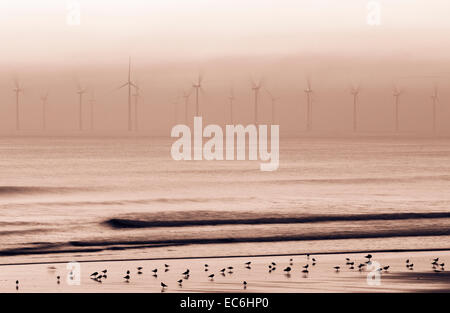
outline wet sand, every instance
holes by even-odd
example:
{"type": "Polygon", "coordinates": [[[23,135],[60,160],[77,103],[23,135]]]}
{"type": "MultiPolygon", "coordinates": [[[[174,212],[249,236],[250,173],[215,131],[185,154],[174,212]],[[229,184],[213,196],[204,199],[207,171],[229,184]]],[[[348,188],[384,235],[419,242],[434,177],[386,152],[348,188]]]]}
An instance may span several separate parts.
{"type": "Polygon", "coordinates": [[[366,266],[359,272],[357,265],[366,262],[365,253],[347,254],[331,254],[313,255],[275,256],[173,259],[118,261],[80,262],[81,280],[79,285],[70,285],[71,280],[67,278],[70,272],[66,263],[47,264],[5,265],[0,266],[0,292],[152,292],[283,292],[287,293],[296,292],[450,292],[450,272],[437,266],[439,272],[435,272],[431,264],[434,258],[439,258],[439,263],[446,263],[450,258],[450,251],[425,251],[421,252],[403,252],[373,253],[372,264],[379,263],[381,267],[390,266],[388,271],[382,271],[379,285],[367,283],[367,277],[371,272],[366,266]],[[100,282],[90,279],[90,273],[99,272],[107,268],[107,278],[102,278],[100,282]],[[405,262],[408,258],[414,265],[413,270],[408,269],[405,262]],[[128,282],[123,278],[129,269],[131,278],[128,282]],[[350,269],[346,258],[355,263],[354,269],[350,269]],[[282,270],[289,266],[293,269],[289,274],[282,270]],[[303,267],[308,264],[308,274],[302,273],[303,267]],[[189,277],[182,275],[187,269],[191,270],[189,277]],[[143,266],[142,274],[138,274],[138,266],[143,266]],[[169,286],[162,291],[161,282],[169,286]],[[249,269],[244,264],[248,261],[252,262],[249,269]],[[176,282],[180,279],[184,279],[181,286],[176,282]],[[340,271],[335,271],[334,266],[340,266],[340,271]],[[151,271],[158,269],[156,277],[151,271]],[[219,271],[226,267],[224,275],[219,271]],[[248,282],[245,289],[242,281],[248,282]],[[208,264],[208,271],[205,271],[205,264],[208,264]],[[16,290],[16,280],[20,281],[16,290]],[[277,269],[270,270],[269,265],[277,269]],[[208,278],[213,273],[214,279],[208,278]],[[58,285],[57,276],[61,277],[58,285]],[[313,266],[313,258],[317,259],[313,266]],[[293,265],[289,265],[291,258],[293,265]],[[234,267],[231,271],[227,267],[234,267]],[[274,267],[271,262],[277,263],[274,267]],[[170,265],[167,269],[164,264],[170,265]]]}

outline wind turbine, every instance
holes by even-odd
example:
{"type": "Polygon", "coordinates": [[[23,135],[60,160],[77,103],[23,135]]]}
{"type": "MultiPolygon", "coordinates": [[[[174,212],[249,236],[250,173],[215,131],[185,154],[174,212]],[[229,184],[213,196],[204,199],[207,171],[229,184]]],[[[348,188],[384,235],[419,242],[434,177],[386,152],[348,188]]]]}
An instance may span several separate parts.
{"type": "Polygon", "coordinates": [[[194,82],[192,86],[194,88],[196,92],[196,116],[199,116],[199,91],[202,90],[203,92],[202,85],[203,76],[199,74],[197,81],[198,82],[194,82]]]}
{"type": "Polygon", "coordinates": [[[230,90],[230,95],[228,97],[229,102],[230,106],[230,124],[233,124],[234,121],[233,116],[233,104],[235,99],[234,95],[234,91],[232,87],[230,90]]]}
{"type": "Polygon", "coordinates": [[[135,131],[138,131],[138,101],[140,97],[139,88],[137,83],[136,82],[135,93],[133,94],[134,100],[135,112],[135,131]]]}
{"type": "Polygon", "coordinates": [[[22,91],[23,94],[23,89],[20,85],[17,79],[14,80],[15,88],[12,90],[15,92],[16,96],[16,130],[20,130],[20,126],[19,111],[19,96],[22,91]]]}
{"type": "Polygon", "coordinates": [[[437,126],[436,116],[437,111],[436,104],[437,106],[437,101],[439,101],[438,94],[438,87],[436,83],[434,86],[433,94],[431,97],[433,104],[433,133],[436,133],[437,126]]]}
{"type": "Polygon", "coordinates": [[[129,57],[128,77],[127,81],[124,84],[117,88],[118,89],[120,89],[127,86],[128,88],[128,131],[131,131],[132,129],[131,110],[131,95],[132,97],[131,91],[131,87],[138,88],[131,80],[131,57],[129,57]]]}
{"type": "Polygon", "coordinates": [[[82,88],[81,84],[78,81],[77,83],[77,93],[79,96],[79,128],[80,132],[83,128],[82,121],[82,103],[83,95],[87,92],[86,88],[82,88]]]}
{"type": "Polygon", "coordinates": [[[254,93],[254,121],[255,125],[257,124],[258,120],[258,99],[259,93],[261,86],[261,81],[256,82],[252,81],[252,89],[254,93]]]}
{"type": "Polygon", "coordinates": [[[360,94],[360,87],[358,86],[352,86],[350,92],[353,97],[353,132],[357,132],[358,128],[358,123],[357,125],[358,118],[357,120],[358,114],[358,103],[357,103],[359,92],[360,94]]]}
{"type": "Polygon", "coordinates": [[[395,131],[398,132],[399,130],[399,100],[400,96],[403,92],[396,86],[395,85],[393,92],[393,96],[395,99],[395,105],[394,109],[395,119],[395,131]]]}
{"type": "Polygon", "coordinates": [[[93,131],[94,129],[94,108],[95,98],[94,91],[92,91],[91,94],[91,96],[89,100],[90,106],[90,130],[93,131]]]}
{"type": "Polygon", "coordinates": [[[185,120],[186,126],[188,123],[188,107],[189,99],[191,95],[191,92],[183,92],[182,97],[183,95],[184,100],[184,104],[185,106],[184,110],[185,116],[185,120]]]}
{"type": "Polygon", "coordinates": [[[45,94],[41,96],[42,106],[42,126],[43,130],[46,130],[46,109],[48,97],[48,92],[45,93],[45,94]]]}
{"type": "Polygon", "coordinates": [[[307,118],[306,116],[307,124],[307,131],[310,131],[312,128],[312,97],[313,91],[311,85],[311,81],[309,77],[307,79],[307,87],[304,91],[306,95],[307,101],[307,118]]]}
{"type": "Polygon", "coordinates": [[[268,94],[271,100],[271,113],[272,121],[272,125],[275,125],[275,105],[278,98],[275,98],[270,91],[266,89],[266,91],[268,94]]]}

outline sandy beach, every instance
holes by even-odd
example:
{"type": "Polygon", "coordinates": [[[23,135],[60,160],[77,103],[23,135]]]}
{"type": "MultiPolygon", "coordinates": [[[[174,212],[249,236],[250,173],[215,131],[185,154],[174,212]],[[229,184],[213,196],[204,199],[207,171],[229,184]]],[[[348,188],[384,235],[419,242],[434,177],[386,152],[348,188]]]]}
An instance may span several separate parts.
{"type": "Polygon", "coordinates": [[[388,265],[390,269],[381,271],[379,285],[367,283],[367,276],[371,273],[366,264],[360,272],[356,265],[367,262],[366,253],[348,254],[332,254],[306,255],[278,256],[173,259],[119,261],[98,261],[80,262],[80,285],[72,285],[68,283],[68,274],[67,263],[15,265],[0,265],[0,292],[8,293],[57,292],[69,293],[76,292],[127,292],[142,293],[177,292],[253,292],[257,293],[272,292],[294,293],[301,292],[450,292],[450,273],[438,265],[434,270],[431,264],[435,258],[439,258],[439,264],[444,263],[450,258],[450,251],[418,252],[373,253],[372,264],[380,263],[381,268],[388,265]],[[90,274],[107,269],[107,277],[97,281],[91,278],[90,274]],[[407,258],[414,265],[412,270],[406,267],[407,258]],[[128,269],[131,277],[128,282],[124,278],[128,269]],[[308,273],[302,273],[303,267],[308,264],[308,273]],[[284,270],[288,266],[292,269],[288,275],[284,270]],[[161,281],[168,286],[162,290],[161,281]],[[182,275],[189,268],[189,276],[182,275]],[[348,263],[355,262],[354,270],[348,263]],[[335,271],[334,266],[340,266],[340,271],[335,271]],[[245,262],[251,262],[250,268],[246,266],[245,262]],[[137,267],[143,267],[139,275],[137,267]],[[16,280],[20,281],[16,290],[16,280]],[[248,282],[245,289],[243,281],[248,282]],[[215,278],[208,278],[213,273],[215,278]],[[176,281],[183,280],[181,285],[176,281]],[[60,276],[59,284],[56,276],[60,276]],[[220,271],[225,268],[224,274],[220,271]],[[156,275],[152,272],[157,269],[156,275]]]}

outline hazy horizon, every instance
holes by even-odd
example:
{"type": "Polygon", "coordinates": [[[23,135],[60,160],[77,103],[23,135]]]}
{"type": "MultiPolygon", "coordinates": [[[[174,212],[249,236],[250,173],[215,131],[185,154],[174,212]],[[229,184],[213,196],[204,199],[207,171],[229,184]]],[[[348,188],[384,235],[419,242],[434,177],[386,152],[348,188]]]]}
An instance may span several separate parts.
{"type": "MultiPolygon", "coordinates": [[[[127,94],[125,90],[113,91],[126,81],[128,57],[132,56],[132,79],[140,84],[142,96],[140,100],[139,121],[141,133],[167,135],[175,122],[174,103],[178,103],[178,122],[184,122],[184,101],[180,95],[190,89],[199,72],[204,74],[204,92],[199,99],[205,120],[212,123],[227,123],[228,95],[232,85],[235,93],[236,121],[246,124],[253,120],[253,95],[250,89],[251,79],[263,79],[265,87],[277,98],[276,119],[281,125],[281,133],[296,134],[304,130],[306,99],[304,93],[306,76],[311,76],[314,92],[313,130],[326,131],[351,131],[352,98],[349,92],[352,84],[361,84],[360,115],[361,131],[391,131],[393,127],[393,89],[396,84],[405,91],[400,100],[401,131],[429,132],[431,123],[431,96],[435,82],[439,85],[438,126],[439,134],[450,134],[450,109],[447,104],[450,75],[449,61],[450,45],[446,39],[450,34],[450,22],[446,17],[450,4],[445,1],[378,1],[381,5],[380,25],[372,26],[367,23],[369,1],[268,1],[178,1],[56,1],[48,0],[39,2],[21,0],[0,4],[0,40],[9,44],[3,45],[0,61],[4,70],[0,73],[1,134],[14,134],[15,114],[14,76],[19,80],[24,92],[20,97],[20,117],[23,131],[39,131],[41,123],[41,96],[48,91],[48,134],[54,134],[77,129],[78,96],[76,92],[76,80],[91,90],[84,96],[84,125],[89,128],[89,98],[95,93],[95,129],[102,132],[126,130],[127,94]],[[71,8],[68,3],[78,3],[80,7],[80,25],[70,25],[67,21],[71,8]]],[[[259,121],[271,121],[271,101],[266,91],[261,90],[259,121]]],[[[193,115],[194,97],[190,97],[189,118],[193,115]]]]}

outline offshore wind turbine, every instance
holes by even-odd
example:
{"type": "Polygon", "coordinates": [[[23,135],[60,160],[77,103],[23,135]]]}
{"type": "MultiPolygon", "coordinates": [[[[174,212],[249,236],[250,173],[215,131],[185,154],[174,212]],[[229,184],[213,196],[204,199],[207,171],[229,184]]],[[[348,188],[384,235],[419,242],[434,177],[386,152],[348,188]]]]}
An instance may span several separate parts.
{"type": "Polygon", "coordinates": [[[45,93],[45,94],[41,96],[42,106],[42,129],[45,130],[46,130],[46,109],[48,97],[48,92],[45,93]]]}
{"type": "Polygon", "coordinates": [[[15,92],[16,96],[16,130],[20,130],[19,105],[19,97],[20,93],[23,93],[23,89],[20,85],[17,79],[14,80],[15,88],[12,90],[15,92]]]}
{"type": "Polygon", "coordinates": [[[399,130],[399,100],[400,96],[403,92],[396,86],[395,85],[393,92],[393,96],[395,100],[394,105],[395,105],[394,110],[395,127],[395,131],[398,132],[399,130]]]}
{"type": "Polygon", "coordinates": [[[252,81],[252,90],[254,93],[254,120],[255,126],[258,122],[258,98],[261,86],[261,81],[256,82],[252,81]]]}
{"type": "Polygon", "coordinates": [[[306,127],[307,131],[310,131],[312,128],[312,97],[313,91],[311,85],[311,81],[309,77],[308,77],[306,81],[307,83],[307,87],[304,91],[306,95],[307,101],[307,113],[306,120],[307,124],[306,127]]]}
{"type": "Polygon", "coordinates": [[[87,89],[86,88],[82,88],[81,84],[78,81],[77,83],[77,90],[76,92],[79,96],[79,128],[80,132],[83,128],[82,119],[82,104],[83,96],[87,91],[87,89]]]}
{"type": "Polygon", "coordinates": [[[120,89],[124,87],[128,87],[128,131],[131,131],[132,129],[131,109],[131,99],[132,95],[131,91],[131,87],[138,88],[132,81],[131,78],[131,57],[129,57],[128,76],[127,81],[122,85],[117,88],[118,89],[120,89]]]}
{"type": "Polygon", "coordinates": [[[198,82],[194,82],[192,86],[195,90],[196,94],[196,116],[199,116],[199,91],[203,91],[202,87],[202,83],[203,79],[202,75],[199,74],[197,81],[198,82]]]}
{"type": "Polygon", "coordinates": [[[438,92],[438,87],[436,83],[434,86],[433,93],[431,97],[433,104],[432,113],[433,111],[433,133],[436,133],[437,127],[437,115],[436,117],[437,111],[437,102],[439,101],[438,92]]]}
{"type": "Polygon", "coordinates": [[[360,87],[358,86],[352,86],[350,92],[353,98],[353,132],[357,132],[358,128],[358,102],[357,104],[359,94],[360,92],[360,87]]]}

